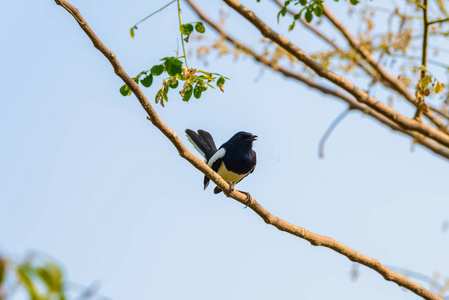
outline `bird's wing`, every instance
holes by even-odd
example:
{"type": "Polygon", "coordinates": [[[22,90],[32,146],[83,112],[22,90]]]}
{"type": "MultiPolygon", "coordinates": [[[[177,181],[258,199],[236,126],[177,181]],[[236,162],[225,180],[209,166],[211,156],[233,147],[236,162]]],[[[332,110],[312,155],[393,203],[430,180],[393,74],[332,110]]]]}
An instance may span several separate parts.
{"type": "MultiPolygon", "coordinates": [[[[216,172],[217,172],[223,161],[223,159],[226,153],[226,151],[224,148],[220,148],[220,149],[216,151],[214,155],[211,157],[207,163],[209,167],[210,167],[216,172]]],[[[209,183],[210,179],[206,176],[204,178],[204,189],[206,189],[209,183]]]]}
{"type": "Polygon", "coordinates": [[[257,163],[257,154],[254,150],[255,158],[255,162],[256,162],[254,166],[251,170],[250,172],[249,172],[236,183],[236,184],[241,181],[255,170],[255,167],[257,163]]]}

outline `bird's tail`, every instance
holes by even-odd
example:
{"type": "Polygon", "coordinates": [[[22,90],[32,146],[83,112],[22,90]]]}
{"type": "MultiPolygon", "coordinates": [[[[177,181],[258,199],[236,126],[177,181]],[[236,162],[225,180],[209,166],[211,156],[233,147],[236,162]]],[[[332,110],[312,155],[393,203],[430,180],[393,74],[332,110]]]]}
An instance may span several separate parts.
{"type": "Polygon", "coordinates": [[[202,130],[198,130],[198,133],[192,130],[188,129],[185,130],[186,134],[189,141],[200,154],[204,157],[207,162],[217,150],[216,146],[211,135],[207,132],[202,130]]]}

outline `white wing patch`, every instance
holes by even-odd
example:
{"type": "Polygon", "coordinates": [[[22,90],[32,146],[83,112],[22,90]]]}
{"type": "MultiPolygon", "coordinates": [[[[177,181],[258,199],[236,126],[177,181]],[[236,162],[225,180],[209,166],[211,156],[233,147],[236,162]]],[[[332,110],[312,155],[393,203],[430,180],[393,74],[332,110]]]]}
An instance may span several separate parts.
{"type": "Polygon", "coordinates": [[[186,135],[188,140],[194,147],[203,157],[205,160],[205,154],[197,145],[191,138],[187,133],[186,135]]]}
{"type": "Polygon", "coordinates": [[[210,159],[207,163],[209,167],[213,167],[212,166],[216,160],[217,161],[219,159],[224,157],[226,153],[226,150],[223,148],[222,148],[215,152],[215,153],[210,159]]]}

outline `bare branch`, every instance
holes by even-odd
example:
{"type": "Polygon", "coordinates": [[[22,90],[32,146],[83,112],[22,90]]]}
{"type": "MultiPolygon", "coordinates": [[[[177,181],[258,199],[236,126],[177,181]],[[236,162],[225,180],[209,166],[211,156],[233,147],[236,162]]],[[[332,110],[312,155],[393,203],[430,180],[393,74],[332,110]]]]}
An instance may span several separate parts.
{"type": "MultiPolygon", "coordinates": [[[[338,19],[324,6],[323,13],[328,19],[342,34],[346,39],[352,48],[358,52],[366,62],[367,61],[373,68],[382,78],[381,83],[385,82],[388,83],[384,86],[391,88],[395,90],[400,94],[405,97],[406,100],[417,107],[420,107],[420,105],[413,95],[409,93],[408,89],[396,78],[393,76],[379,64],[370,53],[370,52],[361,45],[359,45],[357,41],[338,19]]],[[[447,134],[449,133],[449,131],[444,125],[441,120],[435,117],[432,113],[428,111],[424,111],[424,115],[439,129],[447,134]]]]}

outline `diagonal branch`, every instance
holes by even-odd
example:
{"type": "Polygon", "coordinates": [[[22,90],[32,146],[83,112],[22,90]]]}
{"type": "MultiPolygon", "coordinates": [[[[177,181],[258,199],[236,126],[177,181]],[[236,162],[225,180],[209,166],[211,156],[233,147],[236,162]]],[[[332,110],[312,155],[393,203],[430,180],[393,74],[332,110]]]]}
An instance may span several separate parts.
{"type": "Polygon", "coordinates": [[[270,39],[313,70],[316,74],[326,79],[345,90],[356,98],[360,102],[368,106],[378,112],[407,130],[416,131],[429,138],[441,144],[446,147],[449,147],[449,135],[446,134],[428,125],[406,117],[402,115],[390,107],[374,98],[364,91],[358,88],[343,77],[334,73],[317,62],[311,57],[305,53],[287,39],[274,31],[254,14],[255,13],[245,7],[236,0],[222,0],[249,21],[260,31],[262,35],[270,39]]]}
{"type": "MultiPolygon", "coordinates": [[[[228,184],[216,173],[202,161],[196,157],[186,149],[175,132],[170,129],[159,117],[140,88],[122,68],[114,53],[107,48],[95,34],[79,12],[78,10],[65,0],[55,0],[56,4],[60,5],[68,11],[75,19],[79,25],[92,41],[94,46],[107,58],[113,67],[115,72],[129,87],[136,96],[142,106],[147,113],[153,125],[159,129],[172,143],[178,151],[179,155],[188,161],[196,168],[206,175],[224,191],[229,192],[228,184]]],[[[318,235],[298,226],[289,223],[272,215],[252,198],[248,206],[255,212],[268,224],[270,224],[281,230],[309,241],[312,245],[327,247],[347,257],[352,261],[355,261],[365,265],[377,271],[387,280],[391,280],[423,297],[427,299],[441,299],[404,276],[394,272],[382,265],[379,261],[361,254],[339,242],[331,238],[318,235]]],[[[233,198],[242,203],[246,203],[246,195],[234,190],[230,195],[233,198]]]]}
{"type": "Polygon", "coordinates": [[[389,127],[393,130],[407,135],[413,138],[414,142],[421,144],[436,154],[449,160],[449,152],[442,146],[409,130],[405,130],[397,124],[389,119],[366,106],[357,102],[349,96],[337,90],[330,89],[319,84],[301,75],[276,64],[262,55],[258,54],[249,47],[238,41],[234,37],[230,36],[227,32],[200,10],[198,6],[191,0],[185,0],[201,19],[207,23],[220,34],[220,36],[232,44],[238,49],[254,58],[258,62],[284,75],[285,77],[294,79],[307,85],[312,88],[325,94],[330,95],[347,103],[349,109],[357,110],[368,115],[383,124],[389,127]]]}

